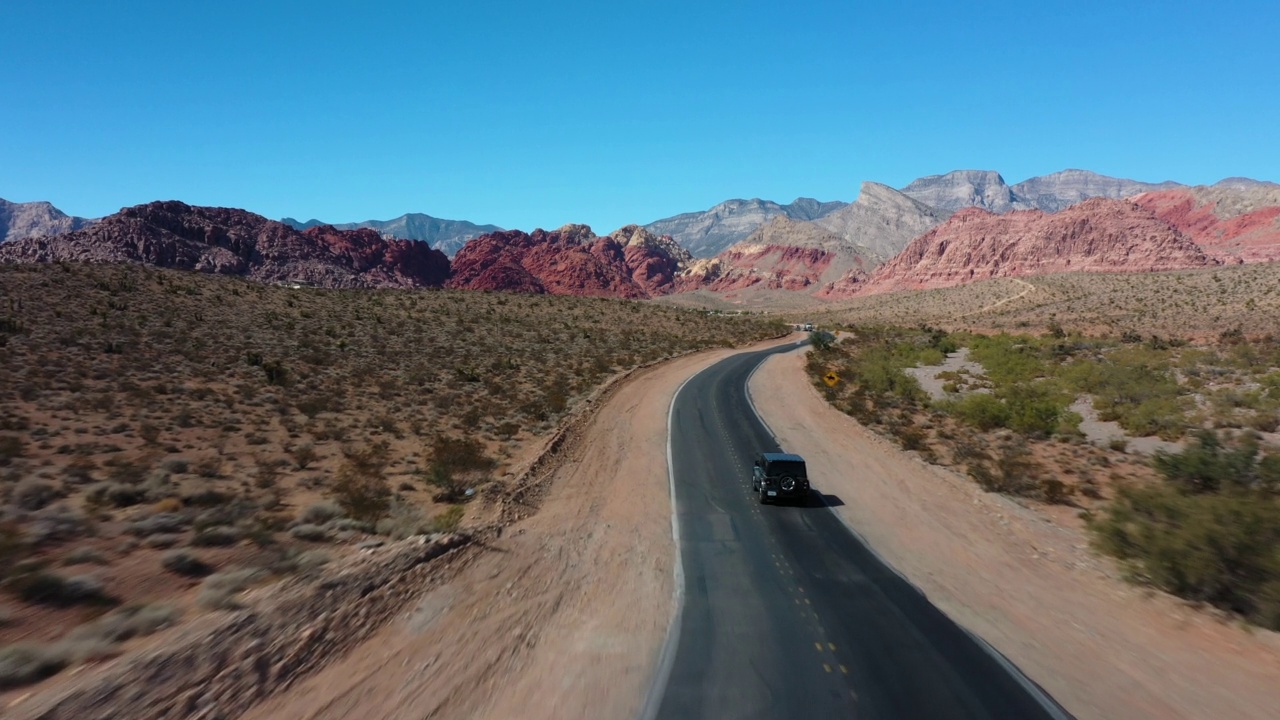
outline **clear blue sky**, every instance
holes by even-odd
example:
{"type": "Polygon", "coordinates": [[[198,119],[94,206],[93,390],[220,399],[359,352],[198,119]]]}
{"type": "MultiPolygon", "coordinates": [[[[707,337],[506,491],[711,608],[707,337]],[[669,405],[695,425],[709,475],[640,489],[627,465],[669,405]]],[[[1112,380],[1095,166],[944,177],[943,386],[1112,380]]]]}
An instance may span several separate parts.
{"type": "Polygon", "coordinates": [[[807,2],[493,2],[165,1],[3,0],[0,17],[0,198],[50,201],[73,215],[98,216],[156,198],[245,208],[272,217],[319,218],[333,222],[390,218],[409,211],[528,229],[585,221],[599,232],[709,206],[731,197],[853,199],[863,179],[901,186],[916,177],[961,168],[996,169],[1012,182],[1072,166],[1143,180],[1210,182],[1235,174],[1280,181],[1280,4],[1274,0],[1105,2],[807,2]]]}

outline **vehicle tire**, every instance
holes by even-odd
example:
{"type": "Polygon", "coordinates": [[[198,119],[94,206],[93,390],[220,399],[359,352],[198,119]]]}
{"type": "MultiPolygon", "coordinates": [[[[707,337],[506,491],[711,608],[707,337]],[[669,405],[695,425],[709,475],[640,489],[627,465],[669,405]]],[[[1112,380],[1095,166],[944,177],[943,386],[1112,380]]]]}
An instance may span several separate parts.
{"type": "Polygon", "coordinates": [[[768,503],[766,492],[762,487],[759,491],[759,504],[764,505],[768,503]]]}
{"type": "Polygon", "coordinates": [[[778,483],[781,490],[789,493],[794,491],[797,486],[797,480],[791,476],[783,476],[778,483]]]}

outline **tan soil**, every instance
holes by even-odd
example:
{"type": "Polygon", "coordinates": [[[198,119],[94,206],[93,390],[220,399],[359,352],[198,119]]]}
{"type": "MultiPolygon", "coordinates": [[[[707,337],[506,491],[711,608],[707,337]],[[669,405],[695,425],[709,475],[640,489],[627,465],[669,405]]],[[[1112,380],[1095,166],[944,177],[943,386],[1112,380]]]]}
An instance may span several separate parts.
{"type": "Polygon", "coordinates": [[[1026,507],[1002,496],[982,492],[971,480],[902,451],[829,406],[805,380],[803,353],[789,353],[768,360],[749,384],[754,403],[786,449],[805,455],[818,489],[842,500],[838,511],[880,555],[921,589],[933,603],[998,649],[1079,718],[1275,718],[1280,707],[1280,634],[1245,627],[1124,582],[1113,562],[1090,553],[1080,520],[1049,509],[1026,507]]]}
{"type": "Polygon", "coordinates": [[[250,719],[293,718],[313,720],[360,717],[364,720],[442,718],[619,718],[635,716],[648,688],[672,615],[674,553],[666,458],[667,413],[674,391],[689,376],[737,350],[718,350],[685,357],[636,374],[607,400],[553,476],[548,494],[537,513],[508,527],[472,565],[447,586],[427,593],[412,611],[396,619],[351,654],[244,715],[250,719]]]}

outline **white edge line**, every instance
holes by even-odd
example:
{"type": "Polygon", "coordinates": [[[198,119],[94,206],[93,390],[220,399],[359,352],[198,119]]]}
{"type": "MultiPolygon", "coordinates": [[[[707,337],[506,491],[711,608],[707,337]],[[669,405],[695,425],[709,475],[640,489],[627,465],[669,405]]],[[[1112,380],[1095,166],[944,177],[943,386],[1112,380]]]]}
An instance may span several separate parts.
{"type": "Polygon", "coordinates": [[[688,382],[702,371],[685,378],[674,394],[669,407],[666,450],[671,512],[672,535],[675,552],[673,598],[674,608],[664,643],[659,655],[657,668],[654,678],[638,716],[639,720],[655,720],[665,694],[674,663],[682,619],[684,598],[684,576],[677,509],[677,501],[674,480],[674,466],[671,442],[675,403],[680,393],[688,382]]]}
{"type": "MultiPolygon", "coordinates": [[[[1032,680],[1007,658],[981,637],[947,615],[949,619],[967,635],[976,641],[979,646],[1013,677],[1016,682],[1026,690],[1049,715],[1057,720],[1073,720],[1071,716],[1037,684],[1032,680]]],[[[891,564],[851,525],[847,519],[833,507],[824,503],[825,508],[833,514],[860,543],[883,565],[888,568],[911,588],[927,599],[927,595],[901,572],[891,564]]],[[[777,442],[777,437],[751,400],[750,383],[753,376],[769,358],[765,358],[748,376],[744,388],[748,403],[757,419],[777,442]]]]}

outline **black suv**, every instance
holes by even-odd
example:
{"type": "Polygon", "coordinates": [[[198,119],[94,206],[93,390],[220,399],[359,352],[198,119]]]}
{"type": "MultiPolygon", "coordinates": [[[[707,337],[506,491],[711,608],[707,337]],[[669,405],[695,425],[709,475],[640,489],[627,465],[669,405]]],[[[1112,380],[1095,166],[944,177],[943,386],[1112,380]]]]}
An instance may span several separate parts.
{"type": "Polygon", "coordinates": [[[754,462],[752,484],[753,492],[757,492],[761,505],[775,500],[794,499],[807,500],[810,495],[810,487],[804,459],[799,455],[788,453],[761,453],[754,462]]]}

